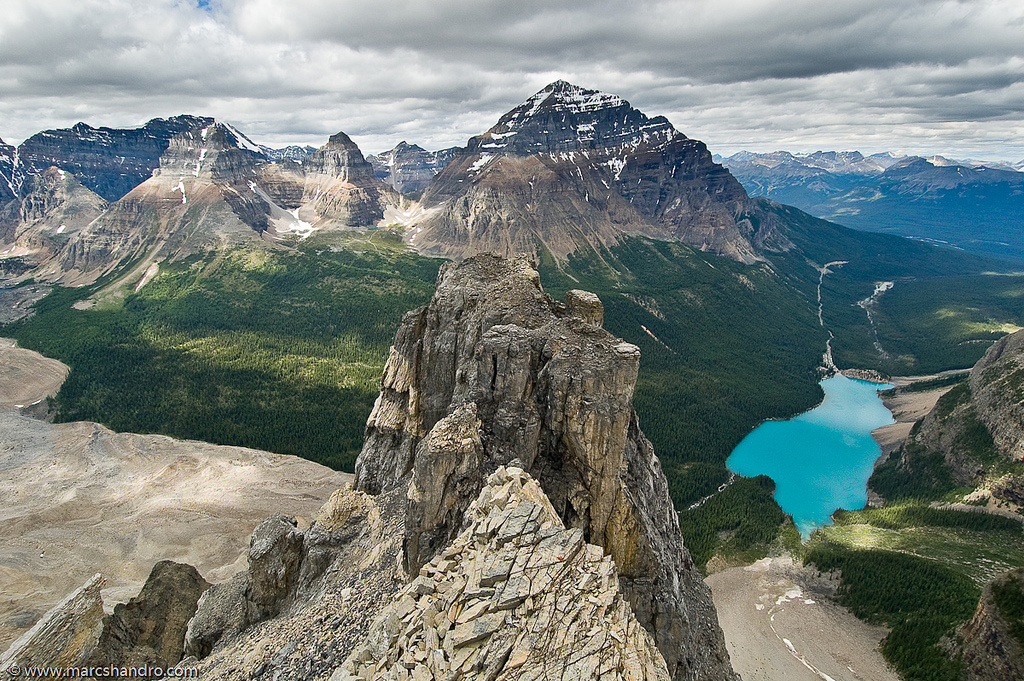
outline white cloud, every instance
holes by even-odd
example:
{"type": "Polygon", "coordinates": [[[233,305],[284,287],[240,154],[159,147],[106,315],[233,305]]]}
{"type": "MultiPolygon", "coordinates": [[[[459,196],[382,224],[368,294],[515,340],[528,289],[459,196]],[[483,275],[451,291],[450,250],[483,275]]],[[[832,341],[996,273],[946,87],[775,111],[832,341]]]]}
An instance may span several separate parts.
{"type": "Polygon", "coordinates": [[[223,117],[266,144],[322,143],[330,133],[345,129],[367,152],[381,151],[404,139],[431,148],[461,144],[546,83],[559,77],[621,94],[650,115],[666,114],[686,134],[706,140],[713,151],[830,148],[891,149],[1011,159],[1024,158],[1024,6],[1015,1],[866,0],[825,3],[814,0],[741,0],[728,4],[698,0],[614,2],[455,0],[377,2],[317,0],[215,0],[206,7],[187,1],[55,0],[45,3],[8,0],[0,17],[0,136],[17,141],[45,127],[66,127],[82,119],[94,125],[137,125],[152,117],[186,112],[223,117]]]}

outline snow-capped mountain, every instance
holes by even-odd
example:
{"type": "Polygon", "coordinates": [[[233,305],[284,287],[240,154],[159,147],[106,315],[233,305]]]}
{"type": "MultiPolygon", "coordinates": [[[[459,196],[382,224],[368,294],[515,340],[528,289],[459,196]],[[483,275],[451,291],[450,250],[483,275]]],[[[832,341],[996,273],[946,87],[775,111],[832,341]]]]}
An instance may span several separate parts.
{"type": "Polygon", "coordinates": [[[163,119],[152,119],[140,128],[120,129],[103,127],[95,128],[81,122],[70,128],[42,131],[25,140],[18,148],[21,161],[29,173],[42,171],[52,166],[73,174],[87,187],[109,201],[117,200],[147,179],[159,165],[159,160],[173,137],[182,132],[210,125],[215,121],[211,118],[187,115],[181,115],[163,119]]]}
{"type": "Polygon", "coordinates": [[[767,238],[740,215],[751,207],[744,189],[723,166],[714,163],[704,144],[677,132],[665,117],[650,118],[619,97],[557,80],[504,115],[488,132],[473,138],[445,167],[423,194],[424,213],[410,225],[410,243],[420,251],[454,258],[485,251],[538,253],[544,249],[560,259],[581,250],[614,244],[628,233],[678,241],[748,262],[759,259],[756,245],[767,238]]]}

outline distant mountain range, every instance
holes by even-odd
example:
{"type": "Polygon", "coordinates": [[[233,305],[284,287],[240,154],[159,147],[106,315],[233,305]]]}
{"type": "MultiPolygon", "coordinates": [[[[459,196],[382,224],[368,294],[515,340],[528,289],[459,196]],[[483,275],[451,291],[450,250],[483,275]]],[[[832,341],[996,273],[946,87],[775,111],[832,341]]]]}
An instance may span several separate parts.
{"type": "Polygon", "coordinates": [[[858,152],[821,151],[809,154],[795,154],[784,151],[760,154],[745,151],[717,160],[727,166],[749,193],[801,208],[809,213],[859,229],[888,232],[978,253],[1024,261],[1024,171],[1024,161],[1015,164],[969,160],[956,161],[936,155],[927,158],[886,153],[865,156],[858,152]]]}
{"type": "Polygon", "coordinates": [[[633,234],[679,242],[749,263],[763,259],[762,249],[789,247],[774,218],[753,202],[726,169],[713,162],[704,144],[677,132],[664,117],[650,118],[619,97],[558,81],[535,94],[465,146],[433,152],[405,143],[368,161],[346,134],[339,132],[319,149],[297,147],[275,150],[256,144],[233,126],[205,117],[185,115],[153,120],[137,129],[95,128],[86,124],[38,133],[17,147],[0,146],[0,171],[3,175],[0,215],[0,256],[22,259],[35,278],[77,284],[88,283],[128,261],[155,263],[246,241],[289,242],[314,235],[398,225],[409,244],[421,253],[459,258],[479,252],[550,254],[559,259],[612,245],[633,234]]]}
{"type": "Polygon", "coordinates": [[[343,131],[322,146],[275,149],[256,144],[238,129],[208,117],[185,115],[153,120],[136,129],[96,128],[86,124],[35,134],[16,148],[0,143],[0,256],[9,264],[14,258],[36,279],[79,284],[92,282],[126,262],[158,263],[226,245],[257,241],[290,244],[314,235],[392,227],[420,254],[459,259],[479,252],[524,253],[560,260],[600,252],[634,235],[675,242],[751,264],[794,247],[793,236],[806,230],[806,220],[752,194],[759,194],[862,229],[893,232],[929,242],[1024,260],[1020,227],[1024,174],[1014,169],[884,154],[866,157],[856,152],[738,154],[717,163],[704,144],[677,131],[663,116],[649,117],[619,97],[556,80],[501,117],[492,128],[461,146],[432,152],[404,141],[388,152],[367,158],[343,131]]]}

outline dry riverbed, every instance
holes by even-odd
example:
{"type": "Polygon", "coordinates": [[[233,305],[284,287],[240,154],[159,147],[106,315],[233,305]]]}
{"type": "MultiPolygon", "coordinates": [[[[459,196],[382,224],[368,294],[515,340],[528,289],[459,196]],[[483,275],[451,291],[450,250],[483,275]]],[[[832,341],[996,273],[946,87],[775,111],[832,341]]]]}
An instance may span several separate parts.
{"type": "Polygon", "coordinates": [[[100,425],[86,422],[51,424],[21,415],[16,408],[55,393],[66,375],[66,366],[6,342],[0,344],[0,510],[0,651],[47,610],[98,571],[108,579],[103,594],[107,608],[136,594],[156,561],[170,559],[195,565],[208,581],[224,581],[244,566],[250,532],[264,519],[277,512],[296,517],[305,525],[332,492],[350,482],[351,476],[296,457],[153,435],[117,434],[100,425]]]}
{"type": "Polygon", "coordinates": [[[866,625],[846,609],[831,602],[838,582],[818,574],[818,570],[797,565],[789,555],[762,559],[746,567],[735,567],[710,575],[706,580],[711,589],[734,669],[747,681],[898,681],[899,677],[887,665],[879,650],[879,643],[887,632],[884,628],[866,625]]]}

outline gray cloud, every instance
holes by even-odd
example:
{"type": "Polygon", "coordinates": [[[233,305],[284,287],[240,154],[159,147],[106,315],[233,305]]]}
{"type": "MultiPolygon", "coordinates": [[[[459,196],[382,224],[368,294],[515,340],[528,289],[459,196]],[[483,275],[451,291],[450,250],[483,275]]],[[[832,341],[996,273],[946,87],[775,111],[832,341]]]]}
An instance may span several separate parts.
{"type": "Polygon", "coordinates": [[[403,139],[433,148],[463,143],[546,83],[559,77],[620,94],[649,114],[666,114],[685,134],[705,140],[714,151],[832,148],[888,149],[1012,159],[1024,159],[1024,8],[1018,1],[854,0],[830,3],[813,0],[738,0],[728,4],[699,0],[642,0],[637,2],[526,0],[516,3],[476,0],[367,2],[319,0],[214,0],[208,4],[182,0],[53,0],[47,3],[9,0],[0,21],[0,136],[17,141],[45,127],[64,127],[82,119],[94,125],[136,125],[152,117],[194,112],[229,120],[265,144],[322,143],[329,134],[344,129],[368,152],[384,150],[403,139]]]}

